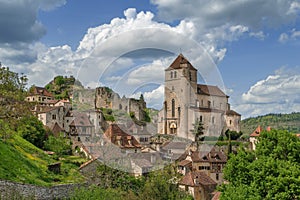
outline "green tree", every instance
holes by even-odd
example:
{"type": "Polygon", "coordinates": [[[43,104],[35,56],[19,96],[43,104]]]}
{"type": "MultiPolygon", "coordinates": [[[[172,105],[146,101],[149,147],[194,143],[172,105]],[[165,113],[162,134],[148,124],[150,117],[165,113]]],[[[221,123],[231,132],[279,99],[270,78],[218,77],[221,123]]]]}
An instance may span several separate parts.
{"type": "Polygon", "coordinates": [[[57,137],[50,135],[46,141],[45,141],[44,145],[44,149],[46,150],[53,151],[59,156],[67,155],[71,155],[72,153],[72,148],[70,140],[65,138],[61,136],[57,137]]]}
{"type": "Polygon", "coordinates": [[[286,131],[273,130],[269,132],[262,132],[260,135],[256,151],[249,151],[242,149],[240,149],[237,155],[232,155],[226,165],[224,172],[224,178],[229,181],[229,184],[222,185],[220,189],[222,192],[221,199],[276,199],[281,200],[296,199],[300,199],[300,171],[299,167],[300,162],[299,158],[300,150],[300,140],[293,134],[286,131]]]}
{"type": "Polygon", "coordinates": [[[22,137],[36,146],[40,148],[42,148],[44,147],[44,143],[46,139],[46,132],[41,121],[39,121],[36,117],[32,116],[28,117],[23,117],[23,118],[19,120],[18,125],[17,131],[22,137]]]}
{"type": "Polygon", "coordinates": [[[194,124],[191,125],[193,125],[193,129],[190,131],[192,132],[194,136],[194,140],[196,144],[198,150],[199,144],[199,143],[201,140],[204,133],[204,130],[203,123],[197,118],[194,124]]]}

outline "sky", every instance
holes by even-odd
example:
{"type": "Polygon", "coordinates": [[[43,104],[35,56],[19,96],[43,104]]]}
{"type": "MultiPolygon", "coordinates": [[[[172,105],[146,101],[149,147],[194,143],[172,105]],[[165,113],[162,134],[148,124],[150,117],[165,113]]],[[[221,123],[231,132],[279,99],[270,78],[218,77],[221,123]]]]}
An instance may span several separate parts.
{"type": "Polygon", "coordinates": [[[244,118],[273,113],[288,113],[300,111],[300,0],[137,0],[117,1],[91,0],[87,1],[49,0],[0,0],[0,60],[3,66],[7,66],[14,71],[28,76],[30,85],[44,86],[57,75],[76,76],[86,87],[109,86],[121,95],[136,97],[143,93],[148,106],[159,109],[162,107],[164,88],[164,71],[181,52],[197,69],[203,83],[220,86],[230,97],[231,108],[240,113],[244,118]]]}

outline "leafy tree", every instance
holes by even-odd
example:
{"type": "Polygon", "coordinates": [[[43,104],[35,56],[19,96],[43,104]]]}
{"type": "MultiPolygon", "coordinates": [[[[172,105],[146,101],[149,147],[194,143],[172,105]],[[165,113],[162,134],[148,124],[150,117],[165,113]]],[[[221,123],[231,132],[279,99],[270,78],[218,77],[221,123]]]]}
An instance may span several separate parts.
{"type": "Polygon", "coordinates": [[[300,199],[300,171],[299,167],[300,162],[299,158],[300,150],[300,140],[293,134],[286,131],[273,130],[269,132],[262,132],[260,135],[256,151],[247,151],[241,148],[237,155],[230,155],[232,156],[229,160],[224,170],[224,178],[229,181],[229,184],[222,185],[220,189],[222,192],[221,199],[281,199],[300,199]]]}
{"type": "Polygon", "coordinates": [[[32,116],[28,117],[25,117],[19,120],[18,125],[17,131],[22,137],[36,146],[40,148],[43,148],[45,140],[46,140],[46,132],[41,121],[39,121],[36,117],[32,116]]]}
{"type": "Polygon", "coordinates": [[[230,138],[232,140],[237,140],[242,134],[242,132],[230,131],[232,130],[227,129],[225,133],[226,137],[229,139],[230,138]]]}
{"type": "Polygon", "coordinates": [[[50,135],[46,141],[45,140],[44,148],[45,150],[54,151],[58,156],[67,155],[71,155],[72,153],[72,149],[71,142],[67,139],[61,136],[57,137],[50,135]]]}
{"type": "Polygon", "coordinates": [[[203,123],[198,119],[197,118],[194,124],[191,125],[193,125],[193,129],[191,131],[194,135],[195,139],[194,137],[195,144],[196,142],[197,150],[199,145],[199,140],[200,142],[203,134],[204,134],[204,130],[203,123]]]}

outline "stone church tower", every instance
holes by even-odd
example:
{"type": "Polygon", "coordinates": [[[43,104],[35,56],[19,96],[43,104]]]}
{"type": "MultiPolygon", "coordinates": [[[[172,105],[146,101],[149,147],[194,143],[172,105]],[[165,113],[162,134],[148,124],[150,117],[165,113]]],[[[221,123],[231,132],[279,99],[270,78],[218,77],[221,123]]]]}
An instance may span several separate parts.
{"type": "Polygon", "coordinates": [[[226,95],[216,86],[197,84],[197,69],[193,67],[191,64],[181,53],[165,71],[165,89],[163,109],[159,113],[158,132],[162,134],[173,134],[183,138],[194,140],[194,136],[192,133],[193,125],[197,119],[203,123],[205,135],[218,136],[227,129],[239,131],[240,114],[230,110],[230,106],[228,103],[228,96],[226,95]],[[225,115],[230,112],[230,119],[226,120],[227,116],[225,115]],[[230,122],[230,126],[226,125],[230,122]]]}

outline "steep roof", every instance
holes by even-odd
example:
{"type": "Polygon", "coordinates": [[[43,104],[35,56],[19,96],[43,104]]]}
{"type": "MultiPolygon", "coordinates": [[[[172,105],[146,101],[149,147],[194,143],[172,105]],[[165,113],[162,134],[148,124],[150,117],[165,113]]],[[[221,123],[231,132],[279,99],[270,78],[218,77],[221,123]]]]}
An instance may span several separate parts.
{"type": "Polygon", "coordinates": [[[104,134],[111,142],[112,143],[121,147],[122,148],[141,148],[141,146],[139,142],[137,141],[135,137],[130,135],[126,133],[116,124],[111,124],[107,129],[104,134]],[[118,141],[120,141],[120,145],[119,146],[118,141]]]}
{"type": "Polygon", "coordinates": [[[73,113],[74,119],[69,126],[84,127],[93,127],[93,126],[88,117],[85,113],[73,113]]]}
{"type": "Polygon", "coordinates": [[[228,115],[233,115],[231,116],[237,115],[235,116],[240,116],[242,115],[238,113],[233,110],[227,110],[225,114],[228,115]]]}
{"type": "Polygon", "coordinates": [[[195,162],[227,162],[227,157],[225,153],[221,151],[218,151],[214,149],[213,149],[209,152],[202,152],[196,151],[192,152],[191,157],[192,161],[195,162]]]}
{"type": "Polygon", "coordinates": [[[259,125],[254,131],[252,134],[249,135],[252,137],[258,137],[262,131],[262,127],[259,125]]]}
{"type": "Polygon", "coordinates": [[[197,69],[193,67],[191,63],[181,54],[179,54],[175,60],[173,62],[165,71],[168,71],[174,69],[182,69],[181,63],[182,64],[187,64],[188,68],[188,69],[197,71],[197,69]]]}
{"type": "Polygon", "coordinates": [[[204,172],[194,171],[189,171],[179,182],[179,184],[183,185],[192,186],[196,186],[203,185],[201,186],[212,185],[217,185],[217,183],[204,172]]]}
{"type": "Polygon", "coordinates": [[[36,85],[33,89],[32,93],[30,94],[33,95],[38,95],[52,97],[54,96],[46,89],[42,87],[37,87],[36,85]]]}
{"type": "Polygon", "coordinates": [[[202,84],[198,84],[197,87],[197,92],[198,94],[202,94],[212,96],[229,97],[220,89],[218,88],[220,87],[215,86],[202,84]]]}

